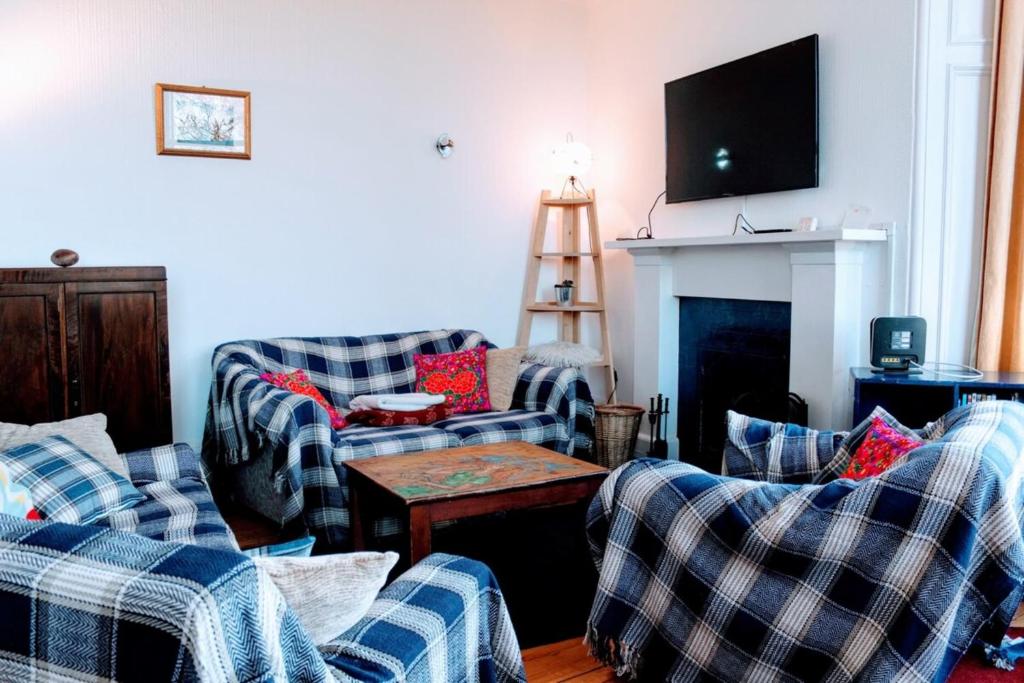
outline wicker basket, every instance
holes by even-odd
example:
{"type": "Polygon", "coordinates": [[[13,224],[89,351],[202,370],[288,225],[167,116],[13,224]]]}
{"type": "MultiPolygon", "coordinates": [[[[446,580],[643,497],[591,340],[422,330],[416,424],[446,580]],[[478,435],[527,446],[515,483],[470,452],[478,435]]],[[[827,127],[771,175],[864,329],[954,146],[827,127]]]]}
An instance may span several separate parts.
{"type": "Polygon", "coordinates": [[[596,415],[595,426],[596,437],[595,442],[595,456],[597,464],[610,468],[616,468],[633,457],[642,420],[645,411],[641,406],[625,404],[607,404],[595,406],[596,415]]]}

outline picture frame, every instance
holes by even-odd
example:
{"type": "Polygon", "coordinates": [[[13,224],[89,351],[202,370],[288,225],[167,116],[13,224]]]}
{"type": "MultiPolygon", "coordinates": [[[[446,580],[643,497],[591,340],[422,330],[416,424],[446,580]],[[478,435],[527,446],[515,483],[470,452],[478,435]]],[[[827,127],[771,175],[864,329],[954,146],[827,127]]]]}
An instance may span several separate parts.
{"type": "Polygon", "coordinates": [[[156,141],[157,155],[166,155],[242,159],[251,160],[251,115],[250,92],[246,91],[157,83],[155,87],[156,141]]]}

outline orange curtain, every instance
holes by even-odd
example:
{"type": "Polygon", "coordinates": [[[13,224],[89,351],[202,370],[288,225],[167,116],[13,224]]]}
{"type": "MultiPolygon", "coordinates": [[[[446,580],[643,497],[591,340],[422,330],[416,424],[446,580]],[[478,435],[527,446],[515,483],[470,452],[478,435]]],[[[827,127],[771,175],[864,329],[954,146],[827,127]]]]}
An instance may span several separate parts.
{"type": "Polygon", "coordinates": [[[984,370],[1024,372],[1024,125],[1022,121],[1024,89],[1024,0],[1002,0],[998,5],[995,46],[988,184],[977,351],[977,365],[984,370]]]}

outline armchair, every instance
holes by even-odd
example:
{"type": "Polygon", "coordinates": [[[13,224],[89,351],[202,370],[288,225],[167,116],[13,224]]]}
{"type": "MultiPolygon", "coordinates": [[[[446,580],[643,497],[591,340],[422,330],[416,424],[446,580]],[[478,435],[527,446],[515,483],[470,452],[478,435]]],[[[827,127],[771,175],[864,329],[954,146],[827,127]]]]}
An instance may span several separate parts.
{"type": "Polygon", "coordinates": [[[922,431],[926,444],[912,451],[880,476],[855,481],[838,477],[850,459],[851,443],[843,440],[829,463],[818,455],[832,452],[834,435],[807,432],[793,436],[815,442],[803,454],[760,449],[760,460],[726,453],[726,469],[747,479],[710,474],[686,463],[641,459],[621,467],[610,475],[589,510],[587,534],[600,577],[586,637],[593,653],[617,669],[645,680],[708,678],[727,680],[944,680],[975,639],[998,645],[1024,595],[1024,486],[1024,405],[1008,402],[983,402],[954,410],[922,431]]]}

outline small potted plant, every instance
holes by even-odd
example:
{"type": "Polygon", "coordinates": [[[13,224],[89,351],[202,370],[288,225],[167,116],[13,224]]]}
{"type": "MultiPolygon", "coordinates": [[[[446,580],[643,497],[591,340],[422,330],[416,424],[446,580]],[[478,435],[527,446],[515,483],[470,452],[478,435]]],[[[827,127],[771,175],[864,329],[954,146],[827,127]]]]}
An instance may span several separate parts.
{"type": "Polygon", "coordinates": [[[572,280],[567,279],[562,281],[562,283],[554,285],[557,305],[563,307],[568,307],[573,305],[573,300],[574,284],[572,280]]]}

